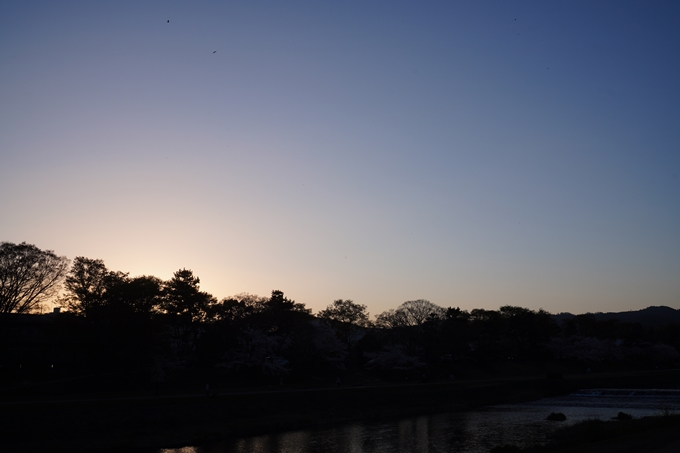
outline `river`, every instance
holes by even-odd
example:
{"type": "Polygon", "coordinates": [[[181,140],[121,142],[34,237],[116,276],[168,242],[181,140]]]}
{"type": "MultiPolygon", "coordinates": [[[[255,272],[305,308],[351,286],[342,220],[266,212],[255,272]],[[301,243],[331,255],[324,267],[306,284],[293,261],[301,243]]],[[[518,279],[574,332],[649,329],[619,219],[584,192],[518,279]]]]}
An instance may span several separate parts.
{"type": "Polygon", "coordinates": [[[432,453],[450,452],[461,453],[488,453],[493,446],[509,444],[524,446],[545,443],[547,436],[558,427],[589,419],[611,419],[622,411],[636,418],[680,411],[680,390],[589,389],[578,391],[566,396],[547,398],[528,403],[492,406],[471,412],[435,414],[382,422],[356,422],[330,429],[302,430],[234,439],[208,445],[159,450],[158,453],[383,453],[403,452],[432,453]],[[563,422],[553,422],[545,419],[552,411],[566,414],[567,420],[563,422]]]}

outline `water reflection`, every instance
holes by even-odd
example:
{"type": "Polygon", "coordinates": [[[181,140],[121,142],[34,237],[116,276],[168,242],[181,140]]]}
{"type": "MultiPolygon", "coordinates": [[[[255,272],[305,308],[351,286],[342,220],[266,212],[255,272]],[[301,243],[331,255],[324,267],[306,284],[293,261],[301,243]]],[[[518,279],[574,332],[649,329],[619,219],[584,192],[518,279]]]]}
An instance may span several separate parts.
{"type": "Polygon", "coordinates": [[[288,432],[274,435],[254,436],[191,449],[163,449],[160,453],[290,453],[382,453],[405,452],[411,453],[458,452],[465,453],[488,452],[493,446],[508,443],[525,444],[526,431],[499,423],[494,412],[476,412],[464,414],[442,414],[403,419],[395,422],[375,423],[356,423],[332,429],[322,430],[288,432]]]}
{"type": "MultiPolygon", "coordinates": [[[[307,431],[295,431],[273,435],[257,436],[235,440],[232,445],[226,448],[222,445],[217,445],[210,449],[202,448],[195,453],[216,452],[253,453],[269,453],[273,452],[288,453],[292,453],[308,451],[304,446],[310,445],[311,441],[311,433],[307,431]]],[[[167,453],[176,453],[172,450],[166,450],[167,453]]]]}
{"type": "Polygon", "coordinates": [[[409,452],[426,453],[450,452],[463,453],[488,453],[493,446],[511,444],[523,447],[544,443],[548,434],[564,424],[547,421],[545,417],[551,412],[563,412],[568,418],[566,425],[591,418],[610,419],[622,410],[636,417],[660,414],[663,410],[680,411],[680,392],[662,395],[639,395],[635,396],[601,393],[549,398],[526,404],[496,406],[473,412],[430,415],[380,423],[356,423],[330,429],[294,431],[270,435],[243,438],[206,446],[161,450],[161,453],[377,453],[409,452]]]}

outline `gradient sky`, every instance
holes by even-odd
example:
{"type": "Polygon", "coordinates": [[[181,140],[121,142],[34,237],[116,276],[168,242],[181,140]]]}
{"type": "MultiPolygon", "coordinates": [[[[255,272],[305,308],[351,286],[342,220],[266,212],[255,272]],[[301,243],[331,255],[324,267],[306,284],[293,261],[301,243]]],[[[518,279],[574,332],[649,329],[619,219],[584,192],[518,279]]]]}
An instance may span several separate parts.
{"type": "Polygon", "coordinates": [[[64,256],[102,258],[110,269],[169,278],[176,269],[191,268],[201,279],[203,289],[220,298],[243,292],[266,295],[274,288],[317,312],[339,297],[367,304],[372,315],[421,297],[443,306],[496,309],[507,304],[554,312],[619,311],[662,305],[680,308],[680,1],[317,2],[279,1],[200,2],[4,1],[0,3],[0,241],[31,243],[64,256]]]}

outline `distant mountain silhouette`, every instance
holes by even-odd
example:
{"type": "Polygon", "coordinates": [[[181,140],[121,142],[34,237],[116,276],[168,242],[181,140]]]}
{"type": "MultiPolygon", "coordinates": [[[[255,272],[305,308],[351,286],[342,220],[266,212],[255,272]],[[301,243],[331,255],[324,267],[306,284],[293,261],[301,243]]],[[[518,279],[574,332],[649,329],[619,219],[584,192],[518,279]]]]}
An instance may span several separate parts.
{"type": "MultiPolygon", "coordinates": [[[[645,327],[658,327],[673,323],[680,324],[680,310],[665,306],[651,306],[641,310],[624,312],[590,313],[594,315],[597,321],[604,321],[616,319],[622,322],[639,323],[645,327]]],[[[572,313],[560,313],[552,316],[559,324],[574,317],[572,313]]]]}

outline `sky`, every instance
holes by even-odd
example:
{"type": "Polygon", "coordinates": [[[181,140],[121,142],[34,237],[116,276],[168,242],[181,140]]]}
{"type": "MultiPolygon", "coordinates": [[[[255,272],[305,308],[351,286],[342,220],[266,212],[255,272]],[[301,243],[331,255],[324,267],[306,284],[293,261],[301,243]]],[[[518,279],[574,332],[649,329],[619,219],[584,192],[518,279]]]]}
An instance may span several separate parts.
{"type": "Polygon", "coordinates": [[[201,288],[219,299],[244,292],[265,296],[276,289],[317,312],[339,298],[367,305],[372,316],[412,299],[425,299],[445,307],[497,309],[505,305],[572,313],[638,310],[655,304],[680,308],[680,2],[668,1],[384,1],[310,2],[292,1],[115,1],[0,1],[0,241],[30,243],[72,259],[79,256],[104,260],[109,269],[169,279],[177,269],[190,268],[201,280],[201,288]]]}

